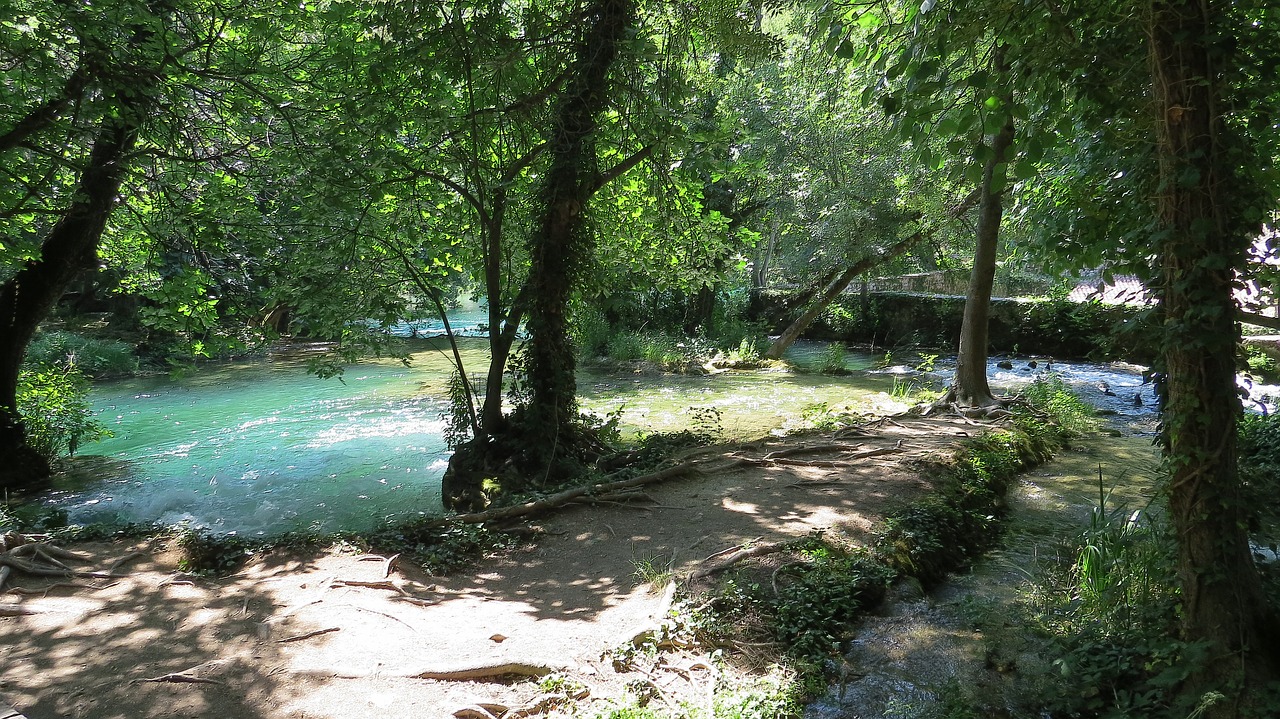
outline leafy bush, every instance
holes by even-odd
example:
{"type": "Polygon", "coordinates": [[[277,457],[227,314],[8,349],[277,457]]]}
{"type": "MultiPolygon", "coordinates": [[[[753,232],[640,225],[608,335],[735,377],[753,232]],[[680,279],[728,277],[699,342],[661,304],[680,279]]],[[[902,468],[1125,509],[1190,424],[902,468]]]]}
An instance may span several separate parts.
{"type": "Polygon", "coordinates": [[[182,554],[178,566],[181,571],[202,575],[219,576],[227,574],[238,568],[250,556],[251,548],[246,541],[234,535],[217,535],[204,530],[185,529],[179,532],[176,543],[182,554]]]}
{"type": "Polygon", "coordinates": [[[109,430],[93,418],[88,397],[88,380],[74,367],[60,368],[52,367],[38,370],[25,370],[20,373],[18,391],[18,410],[26,430],[28,444],[48,460],[52,461],[65,453],[71,456],[80,445],[110,436],[109,430]]]}
{"type": "Polygon", "coordinates": [[[1245,345],[1243,349],[1246,365],[1250,372],[1264,378],[1274,378],[1280,375],[1280,365],[1275,358],[1256,346],[1245,345]]]}
{"type": "Polygon", "coordinates": [[[1245,506],[1251,508],[1256,514],[1251,520],[1254,529],[1262,529],[1259,523],[1268,525],[1268,529],[1273,531],[1280,528],[1280,507],[1275,499],[1280,491],[1280,416],[1246,414],[1239,423],[1238,462],[1240,477],[1245,489],[1245,506]]]}
{"type": "Polygon", "coordinates": [[[65,331],[56,330],[40,332],[32,340],[27,349],[26,360],[29,364],[42,367],[76,367],[88,377],[102,377],[132,374],[138,370],[138,361],[131,346],[121,341],[93,338],[65,331]]]}
{"type": "Polygon", "coordinates": [[[1017,473],[1048,459],[1058,444],[1058,435],[1050,428],[1031,420],[1019,421],[1012,430],[989,433],[966,443],[943,469],[944,477],[940,492],[889,517],[876,544],[878,554],[899,572],[917,577],[926,586],[935,584],[979,552],[989,548],[997,538],[996,528],[1003,505],[1002,497],[1017,473]]]}
{"type": "Polygon", "coordinates": [[[827,345],[817,362],[817,368],[820,372],[832,374],[843,374],[848,372],[846,365],[847,359],[847,350],[843,343],[833,342],[827,345]]]}
{"type": "Polygon", "coordinates": [[[1037,377],[1022,393],[1022,398],[1035,409],[1048,415],[1050,419],[1070,436],[1078,436],[1097,429],[1096,411],[1087,403],[1076,396],[1057,373],[1049,372],[1037,377]]]}
{"type": "Polygon", "coordinates": [[[593,358],[608,352],[608,344],[613,335],[604,313],[593,307],[581,304],[574,308],[570,324],[570,331],[578,356],[584,358],[593,358]]]}
{"type": "Polygon", "coordinates": [[[619,332],[610,336],[605,343],[605,351],[608,357],[616,361],[625,362],[643,359],[645,355],[645,350],[641,335],[633,332],[619,332]]]}
{"type": "Polygon", "coordinates": [[[877,606],[883,598],[886,587],[894,571],[865,553],[847,553],[829,543],[807,552],[811,561],[778,568],[774,575],[777,580],[776,594],[773,602],[774,628],[777,638],[794,657],[819,663],[832,653],[844,631],[862,611],[877,606]]]}
{"type": "Polygon", "coordinates": [[[510,535],[497,532],[482,525],[459,523],[452,523],[441,526],[431,517],[391,525],[375,531],[368,538],[370,547],[381,551],[404,554],[429,572],[446,573],[477,560],[493,550],[511,547],[514,541],[510,535]]]}

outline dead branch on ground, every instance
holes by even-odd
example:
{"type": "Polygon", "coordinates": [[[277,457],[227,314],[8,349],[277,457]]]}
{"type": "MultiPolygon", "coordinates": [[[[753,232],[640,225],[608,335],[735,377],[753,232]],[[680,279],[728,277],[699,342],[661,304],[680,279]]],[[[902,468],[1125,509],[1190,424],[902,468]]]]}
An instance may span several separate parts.
{"type": "Polygon", "coordinates": [[[556,668],[541,664],[518,662],[503,662],[492,664],[434,670],[426,670],[413,674],[411,678],[428,679],[443,681],[469,681],[514,676],[541,677],[556,672],[556,668]]]}
{"type": "Polygon", "coordinates": [[[279,644],[301,641],[314,637],[334,632],[340,631],[340,627],[335,626],[303,633],[275,641],[279,644]]]}

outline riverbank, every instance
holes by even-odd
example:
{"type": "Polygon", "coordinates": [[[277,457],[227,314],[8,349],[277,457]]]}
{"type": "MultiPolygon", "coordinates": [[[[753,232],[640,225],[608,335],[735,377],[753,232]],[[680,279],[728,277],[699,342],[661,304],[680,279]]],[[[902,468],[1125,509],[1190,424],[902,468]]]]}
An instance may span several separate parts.
{"type": "Polygon", "coordinates": [[[796,701],[792,671],[779,646],[735,638],[720,646],[698,641],[697,608],[685,604],[673,615],[676,580],[700,575],[785,585],[797,559],[765,550],[822,532],[827,541],[853,548],[871,545],[885,517],[930,495],[936,488],[919,464],[984,429],[962,420],[901,418],[840,437],[814,435],[719,448],[724,467],[698,477],[647,487],[643,496],[569,509],[521,528],[535,537],[454,577],[434,577],[404,562],[361,554],[365,548],[345,544],[319,551],[279,551],[258,557],[230,578],[205,578],[181,574],[182,551],[174,543],[100,544],[84,548],[105,559],[141,550],[126,576],[102,587],[58,587],[25,576],[10,597],[32,614],[0,620],[0,639],[14,649],[0,692],[32,716],[125,717],[212,715],[231,717],[348,716],[450,716],[502,716],[497,707],[547,709],[558,702],[585,716],[608,716],[609,707],[648,705],[638,716],[678,716],[681,705],[714,717],[717,705],[736,702],[763,708],[753,716],[779,716],[796,701]],[[742,574],[717,571],[732,563],[742,574]]]}

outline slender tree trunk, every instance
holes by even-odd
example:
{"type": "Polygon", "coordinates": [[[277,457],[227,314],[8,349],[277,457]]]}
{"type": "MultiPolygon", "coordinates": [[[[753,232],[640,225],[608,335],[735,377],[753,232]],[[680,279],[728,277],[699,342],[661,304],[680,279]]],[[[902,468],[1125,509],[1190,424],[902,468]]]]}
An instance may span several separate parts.
{"type": "Polygon", "coordinates": [[[46,460],[29,447],[16,406],[18,377],[26,349],[37,328],[76,277],[97,264],[97,247],[126,171],[124,158],[133,146],[142,114],[128,107],[119,118],[104,120],[82,174],[72,202],[42,244],[40,257],[27,262],[20,271],[0,288],[0,455],[6,459],[0,463],[0,488],[11,489],[36,484],[50,473],[46,460]]]}
{"type": "Polygon", "coordinates": [[[523,408],[522,426],[531,438],[544,443],[539,448],[551,461],[560,442],[572,441],[568,434],[577,418],[575,364],[567,323],[568,300],[584,260],[589,256],[593,243],[581,219],[597,179],[591,165],[595,155],[590,143],[598,125],[596,117],[606,104],[609,72],[627,31],[635,20],[632,0],[597,0],[586,14],[592,24],[582,43],[569,84],[557,103],[552,137],[548,147],[552,159],[546,175],[542,201],[543,212],[531,243],[530,298],[528,325],[531,337],[526,346],[527,380],[531,396],[528,406],[523,408]]]}
{"type": "Polygon", "coordinates": [[[780,359],[787,349],[812,323],[852,282],[863,271],[868,262],[860,262],[841,273],[796,320],[792,322],[770,346],[764,356],[769,359],[780,359]]]}
{"type": "Polygon", "coordinates": [[[1153,0],[1150,7],[1150,62],[1157,113],[1159,177],[1157,244],[1161,273],[1159,290],[1165,318],[1164,360],[1167,377],[1163,432],[1171,471],[1169,490],[1170,512],[1178,539],[1183,626],[1187,640],[1207,643],[1210,654],[1188,687],[1194,696],[1211,689],[1224,690],[1229,699],[1211,708],[1207,716],[1236,717],[1249,690],[1280,677],[1280,633],[1263,595],[1245,531],[1246,522],[1236,464],[1236,420],[1241,410],[1235,383],[1235,351],[1239,334],[1233,297],[1234,269],[1243,266],[1251,229],[1233,213],[1234,192],[1247,194],[1229,159],[1227,145],[1233,140],[1221,117],[1219,89],[1211,63],[1215,56],[1212,2],[1197,0],[1153,0]]]}
{"type": "Polygon", "coordinates": [[[1014,137],[1013,119],[1011,115],[992,139],[990,156],[984,167],[980,191],[980,203],[974,262],[964,308],[953,392],[955,401],[962,406],[986,406],[995,402],[987,380],[988,339],[990,304],[996,266],[997,250],[1002,213],[1006,156],[1014,137]]]}
{"type": "MultiPolygon", "coordinates": [[[[771,345],[764,357],[771,359],[780,359],[785,351],[809,326],[823,310],[849,286],[856,277],[901,255],[934,234],[935,229],[920,230],[895,244],[880,254],[866,258],[847,268],[837,276],[824,278],[824,290],[807,310],[791,323],[771,345]]],[[[969,210],[977,199],[977,193],[972,193],[948,212],[948,219],[954,219],[969,210]]]]}
{"type": "Polygon", "coordinates": [[[764,290],[767,286],[767,280],[773,257],[780,235],[780,221],[775,214],[772,220],[767,241],[758,250],[752,272],[753,290],[764,290]]]}

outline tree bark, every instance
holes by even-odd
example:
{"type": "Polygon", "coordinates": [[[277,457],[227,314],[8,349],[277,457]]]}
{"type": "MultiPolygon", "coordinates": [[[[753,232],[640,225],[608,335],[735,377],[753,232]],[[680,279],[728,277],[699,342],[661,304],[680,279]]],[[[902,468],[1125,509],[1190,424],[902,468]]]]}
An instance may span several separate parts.
{"type": "MultiPolygon", "coordinates": [[[[991,154],[984,167],[980,191],[980,204],[974,260],[963,316],[953,391],[955,403],[964,407],[988,406],[995,402],[987,380],[988,339],[990,304],[995,273],[1005,179],[1004,167],[1014,134],[1013,118],[1010,114],[1006,121],[991,140],[991,154]]],[[[1002,65],[998,56],[995,64],[1002,65]]]]}
{"type": "Polygon", "coordinates": [[[632,0],[597,0],[587,13],[593,22],[581,44],[569,83],[556,106],[553,134],[548,146],[552,161],[547,171],[542,200],[543,212],[531,243],[530,296],[528,323],[530,338],[526,346],[529,404],[521,409],[523,429],[533,438],[543,441],[550,462],[560,442],[569,440],[568,432],[575,423],[577,409],[574,353],[567,326],[567,306],[573,286],[593,243],[581,217],[591,193],[599,186],[591,166],[595,155],[590,143],[597,128],[597,115],[606,105],[609,72],[625,35],[635,18],[632,0]]]}
{"type": "Polygon", "coordinates": [[[17,409],[18,378],[26,349],[37,328],[76,277],[97,264],[97,247],[126,171],[124,159],[134,144],[143,113],[135,108],[124,108],[118,117],[104,120],[94,143],[71,204],[43,241],[39,258],[27,261],[21,270],[0,288],[0,456],[7,458],[0,465],[0,488],[12,489],[36,484],[50,473],[49,463],[29,446],[17,409]]]}
{"type": "Polygon", "coordinates": [[[1192,699],[1211,689],[1225,690],[1229,699],[1210,708],[1206,716],[1236,717],[1252,689],[1280,677],[1280,633],[1263,595],[1246,536],[1246,516],[1236,464],[1236,420],[1242,409],[1235,385],[1235,358],[1239,334],[1232,291],[1235,268],[1243,266],[1252,230],[1232,208],[1248,190],[1229,158],[1231,135],[1218,109],[1222,93],[1210,60],[1215,56],[1212,1],[1152,0],[1150,7],[1150,64],[1155,100],[1159,175],[1157,248],[1160,266],[1159,292],[1165,319],[1164,363],[1167,374],[1163,437],[1171,471],[1169,490],[1170,513],[1178,541],[1178,561],[1185,639],[1208,644],[1209,654],[1187,687],[1192,699]]]}

